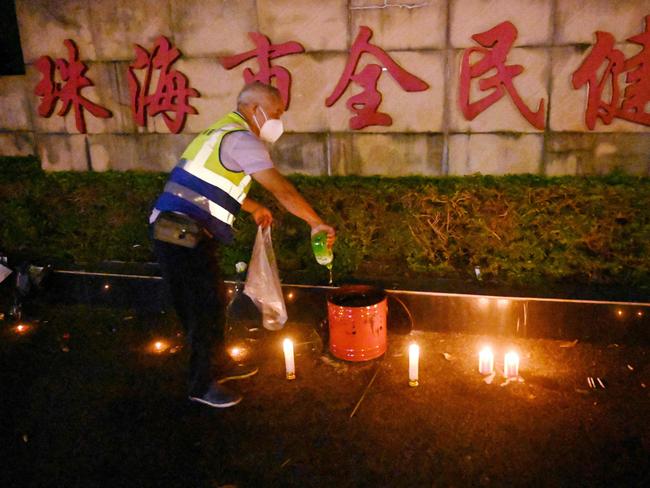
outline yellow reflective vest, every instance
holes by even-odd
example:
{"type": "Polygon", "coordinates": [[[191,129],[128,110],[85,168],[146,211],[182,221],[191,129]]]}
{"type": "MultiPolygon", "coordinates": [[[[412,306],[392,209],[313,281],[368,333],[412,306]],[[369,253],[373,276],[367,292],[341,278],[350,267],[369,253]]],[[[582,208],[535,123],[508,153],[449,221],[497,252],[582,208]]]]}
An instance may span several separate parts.
{"type": "Polygon", "coordinates": [[[155,208],[159,211],[169,211],[183,213],[194,219],[216,238],[225,243],[230,243],[233,239],[232,225],[251,186],[251,177],[243,172],[238,172],[227,169],[220,160],[220,149],[223,138],[227,133],[249,130],[249,126],[243,117],[237,112],[231,112],[201,133],[190,143],[183,153],[179,162],[171,172],[163,192],[156,201],[155,208]]]}

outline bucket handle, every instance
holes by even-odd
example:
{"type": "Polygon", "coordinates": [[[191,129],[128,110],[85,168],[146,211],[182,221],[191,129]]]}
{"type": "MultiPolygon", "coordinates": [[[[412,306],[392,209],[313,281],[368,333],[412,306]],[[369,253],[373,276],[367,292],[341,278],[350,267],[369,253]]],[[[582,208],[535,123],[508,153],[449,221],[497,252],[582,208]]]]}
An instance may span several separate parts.
{"type": "Polygon", "coordinates": [[[387,296],[389,296],[398,302],[402,307],[406,313],[409,319],[410,325],[410,331],[412,331],[414,327],[414,322],[413,317],[410,311],[404,302],[400,298],[393,294],[389,292],[387,292],[387,296]]]}

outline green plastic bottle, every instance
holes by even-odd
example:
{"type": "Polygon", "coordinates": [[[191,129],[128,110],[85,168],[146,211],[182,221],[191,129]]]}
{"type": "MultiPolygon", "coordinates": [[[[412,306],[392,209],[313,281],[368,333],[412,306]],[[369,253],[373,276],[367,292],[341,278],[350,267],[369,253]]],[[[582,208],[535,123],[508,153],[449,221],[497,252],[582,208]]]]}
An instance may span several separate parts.
{"type": "Polygon", "coordinates": [[[332,271],[333,263],[333,254],[332,249],[327,246],[327,231],[320,231],[313,235],[311,241],[312,248],[316,261],[321,265],[326,266],[329,271],[329,284],[332,285],[333,281],[333,275],[332,271]]]}
{"type": "Polygon", "coordinates": [[[312,250],[316,260],[319,264],[330,268],[332,267],[333,255],[332,249],[328,247],[327,242],[327,231],[320,231],[313,235],[311,239],[312,250]]]}

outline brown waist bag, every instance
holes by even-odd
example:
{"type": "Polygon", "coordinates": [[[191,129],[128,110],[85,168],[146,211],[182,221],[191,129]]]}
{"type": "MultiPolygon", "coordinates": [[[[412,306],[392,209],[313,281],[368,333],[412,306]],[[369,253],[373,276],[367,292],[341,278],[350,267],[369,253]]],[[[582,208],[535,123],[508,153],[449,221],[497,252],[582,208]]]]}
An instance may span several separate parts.
{"type": "Polygon", "coordinates": [[[153,235],[154,239],[173,244],[189,248],[195,248],[206,236],[201,227],[192,219],[185,215],[172,212],[161,212],[157,218],[153,225],[153,235]]]}

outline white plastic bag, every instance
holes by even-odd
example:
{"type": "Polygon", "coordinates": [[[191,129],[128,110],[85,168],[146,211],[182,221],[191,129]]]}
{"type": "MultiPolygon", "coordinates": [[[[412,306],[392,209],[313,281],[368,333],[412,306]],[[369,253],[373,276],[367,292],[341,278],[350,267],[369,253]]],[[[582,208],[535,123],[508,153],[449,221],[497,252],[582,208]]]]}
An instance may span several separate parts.
{"type": "Polygon", "coordinates": [[[287,319],[287,313],[278,273],[277,266],[272,244],[270,226],[263,230],[261,225],[258,229],[256,238],[245,284],[244,293],[249,296],[263,315],[263,326],[270,330],[278,330],[282,328],[287,319]]]}
{"type": "Polygon", "coordinates": [[[1,283],[12,273],[11,269],[1,264],[0,265],[0,283],[1,283]]]}

